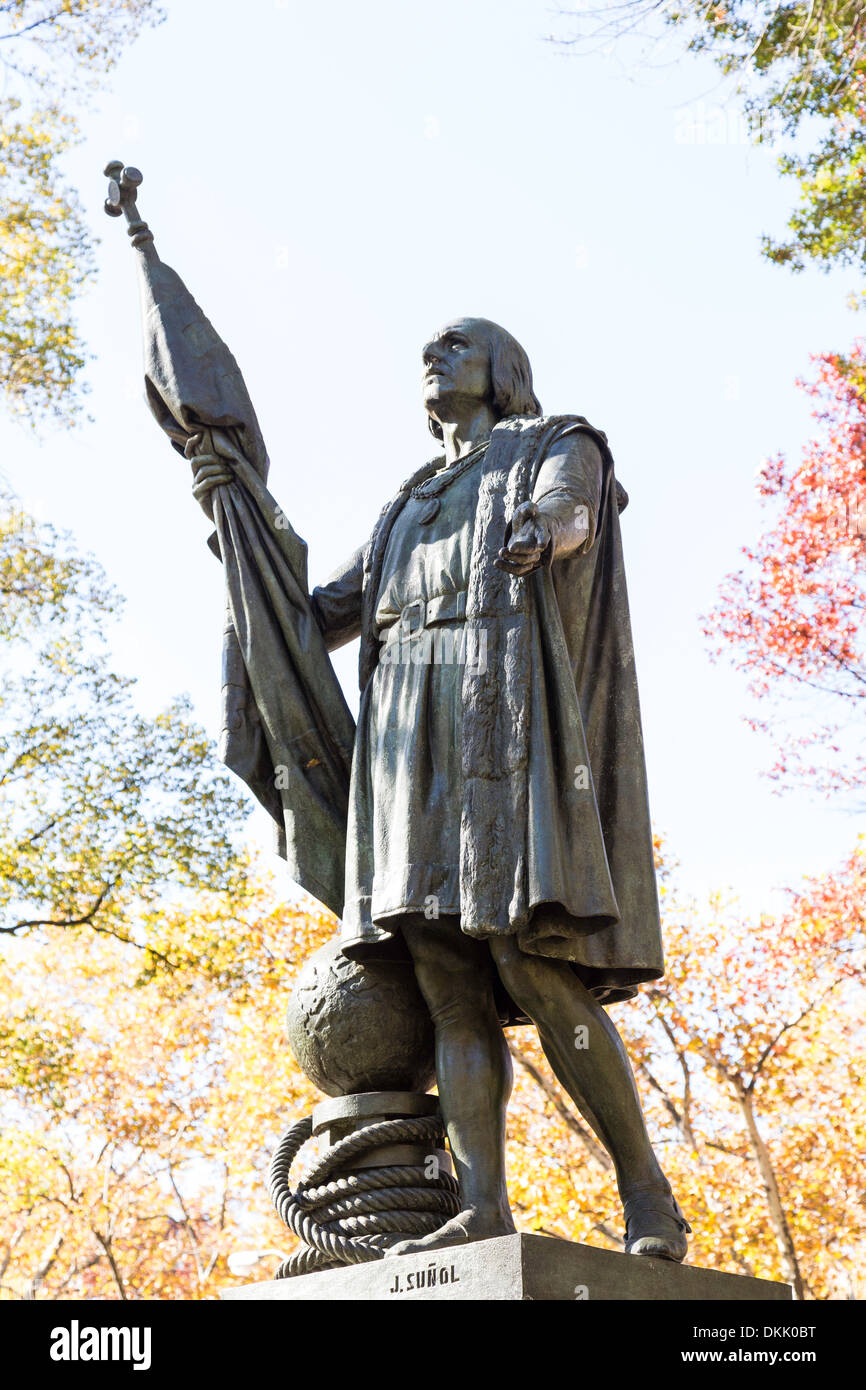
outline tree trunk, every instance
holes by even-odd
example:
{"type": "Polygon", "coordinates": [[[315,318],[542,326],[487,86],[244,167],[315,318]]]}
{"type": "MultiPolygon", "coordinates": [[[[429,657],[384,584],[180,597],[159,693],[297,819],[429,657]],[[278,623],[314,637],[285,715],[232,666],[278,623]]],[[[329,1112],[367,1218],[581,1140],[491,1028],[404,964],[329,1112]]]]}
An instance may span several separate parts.
{"type": "Polygon", "coordinates": [[[757,1163],[766,1196],[770,1219],[780,1253],[783,1278],[792,1285],[794,1299],[800,1301],[805,1299],[804,1281],[800,1269],[793,1240],[783,1206],[769,1151],[757,1127],[752,1095],[740,1087],[735,1085],[735,1095],[746,1124],[751,1148],[757,1163]]]}

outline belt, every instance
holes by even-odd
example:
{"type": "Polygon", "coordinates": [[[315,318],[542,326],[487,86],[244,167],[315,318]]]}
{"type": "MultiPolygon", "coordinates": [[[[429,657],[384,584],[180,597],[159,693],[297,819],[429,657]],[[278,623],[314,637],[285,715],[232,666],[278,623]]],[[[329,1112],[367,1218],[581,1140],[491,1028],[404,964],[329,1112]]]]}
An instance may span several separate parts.
{"type": "Polygon", "coordinates": [[[380,640],[387,644],[397,641],[407,641],[437,623],[464,621],[466,613],[467,594],[464,590],[441,595],[430,599],[418,598],[405,605],[398,616],[390,623],[379,631],[380,640]]]}

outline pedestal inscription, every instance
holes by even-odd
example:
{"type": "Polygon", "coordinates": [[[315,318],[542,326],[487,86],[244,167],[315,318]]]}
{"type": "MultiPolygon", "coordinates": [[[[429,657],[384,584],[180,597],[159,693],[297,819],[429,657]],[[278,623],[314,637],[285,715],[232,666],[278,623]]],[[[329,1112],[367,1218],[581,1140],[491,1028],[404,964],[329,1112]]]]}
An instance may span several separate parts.
{"type": "Polygon", "coordinates": [[[785,1284],[682,1265],[649,1257],[636,1257],[539,1235],[516,1234],[443,1251],[425,1259],[417,1255],[394,1257],[348,1268],[244,1286],[222,1292],[225,1300],[273,1300],[388,1301],[394,1303],[424,1300],[475,1301],[616,1301],[633,1300],[674,1301],[791,1301],[791,1289],[785,1284]]]}

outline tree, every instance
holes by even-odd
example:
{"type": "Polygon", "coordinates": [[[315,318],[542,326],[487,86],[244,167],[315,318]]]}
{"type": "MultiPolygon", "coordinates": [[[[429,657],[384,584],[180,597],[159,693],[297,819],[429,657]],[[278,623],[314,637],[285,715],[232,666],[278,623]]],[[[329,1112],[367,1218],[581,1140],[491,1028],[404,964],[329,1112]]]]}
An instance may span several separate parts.
{"type": "Polygon", "coordinates": [[[0,935],[27,936],[57,930],[104,933],[134,942],[134,913],[159,903],[166,891],[230,890],[243,872],[233,839],[245,819],[245,802],[226,772],[219,771],[208,739],[190,720],[187,701],[177,700],[154,719],[147,719],[132,706],[132,682],[111,671],[104,650],[104,626],[120,605],[96,563],[77,554],[68,538],[24,515],[9,495],[0,495],[0,633],[6,668],[0,677],[0,935]]]}
{"type": "MultiPolygon", "coordinates": [[[[861,1062],[866,910],[866,858],[862,845],[838,873],[809,883],[792,897],[787,912],[750,922],[718,898],[702,911],[665,892],[666,979],[620,1009],[617,1019],[632,1055],[653,1138],[673,1187],[694,1227],[689,1259],[698,1265],[791,1282],[798,1298],[862,1297],[860,1266],[866,1232],[859,1174],[866,1123],[866,1093],[861,1062]]],[[[616,1201],[610,1160],[565,1099],[532,1037],[511,1036],[519,1077],[511,1129],[511,1190],[517,1197],[525,1227],[617,1248],[622,1233],[610,1219],[616,1201]]]]}
{"type": "Polygon", "coordinates": [[[780,456],[768,461],[761,470],[757,489],[771,513],[770,525],[754,546],[742,548],[747,564],[724,581],[717,606],[704,629],[719,642],[715,654],[731,650],[736,664],[751,675],[751,692],[761,699],[781,702],[806,725],[752,720],[754,726],[774,735],[778,752],[772,775],[786,783],[799,778],[828,791],[861,788],[866,778],[866,763],[858,742],[852,750],[845,728],[858,729],[862,724],[866,686],[866,659],[861,630],[866,594],[866,350],[859,342],[849,357],[820,356],[817,382],[804,388],[819,401],[820,433],[804,448],[801,464],[790,469],[780,456]],[[839,717],[823,722],[835,706],[839,717]]]}
{"type": "Polygon", "coordinates": [[[735,78],[756,141],[790,140],[791,149],[779,158],[780,171],[798,182],[801,201],[789,220],[790,239],[781,243],[764,236],[763,251],[772,260],[800,271],[809,259],[827,268],[833,263],[866,265],[866,181],[866,0],[786,0],[772,4],[743,0],[707,4],[700,0],[617,0],[576,14],[577,37],[560,41],[585,47],[658,31],[660,22],[681,32],[687,50],[711,54],[723,72],[735,78]]]}
{"type": "Polygon", "coordinates": [[[110,938],[52,940],[25,948],[7,941],[0,964],[4,1002],[0,1020],[0,1181],[5,1199],[0,1214],[0,1298],[121,1299],[215,1297],[221,1286],[235,1283],[226,1256],[240,1248],[288,1249],[294,1243],[268,1205],[264,1175],[286,1119],[310,1109],[318,1097],[288,1058],[282,1024],[286,995],[300,962],[336,927],[330,915],[279,906],[265,875],[250,872],[238,893],[201,895],[195,904],[150,914],[138,926],[154,947],[155,971],[144,981],[134,947],[110,938]]]}
{"type": "Polygon", "coordinates": [[[79,554],[69,538],[27,516],[9,494],[0,495],[0,639],[4,656],[0,687],[0,1177],[5,1217],[0,1218],[0,1280],[7,1296],[28,1296],[42,1286],[62,1297],[157,1297],[166,1287],[193,1298],[211,1286],[237,1211],[240,1231],[268,1225],[266,1205],[247,1196],[278,1137],[277,1109],[293,1098],[293,1079],[277,1086],[281,1005],[291,970],[321,939],[323,927],[308,913],[290,934],[234,840],[245,819],[245,803],[180,699],[151,721],[134,709],[132,683],[112,671],[105,656],[105,628],[121,607],[96,562],[79,554]],[[258,1066],[267,1069],[268,1086],[260,1085],[258,1066]]]}
{"type": "Polygon", "coordinates": [[[5,88],[0,100],[0,374],[11,409],[30,423],[69,420],[81,409],[81,374],[86,355],[74,319],[75,302],[93,275],[93,240],[87,228],[77,195],[63,174],[64,155],[80,137],[77,115],[145,24],[159,22],[163,13],[154,0],[0,0],[0,60],[5,88]]]}

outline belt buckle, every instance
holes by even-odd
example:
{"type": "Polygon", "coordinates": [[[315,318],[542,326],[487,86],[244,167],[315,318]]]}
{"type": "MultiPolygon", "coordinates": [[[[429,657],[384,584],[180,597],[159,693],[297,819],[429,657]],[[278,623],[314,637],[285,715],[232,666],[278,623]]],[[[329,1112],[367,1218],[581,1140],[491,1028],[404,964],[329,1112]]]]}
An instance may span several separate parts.
{"type": "Polygon", "coordinates": [[[426,601],[422,598],[417,598],[404,606],[401,612],[399,622],[401,640],[408,640],[425,629],[426,621],[426,601]],[[414,628],[411,626],[413,610],[418,612],[418,626],[414,628]]]}

